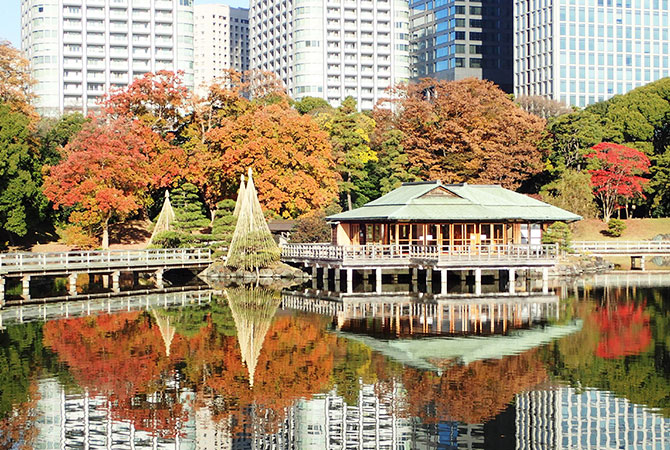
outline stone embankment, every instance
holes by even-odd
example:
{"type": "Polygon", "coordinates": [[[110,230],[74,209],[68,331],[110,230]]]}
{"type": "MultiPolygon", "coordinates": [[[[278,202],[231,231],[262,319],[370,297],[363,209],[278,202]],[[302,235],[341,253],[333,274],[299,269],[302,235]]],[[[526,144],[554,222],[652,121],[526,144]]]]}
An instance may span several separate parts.
{"type": "Polygon", "coordinates": [[[552,269],[554,275],[569,277],[578,276],[586,274],[602,273],[614,270],[614,264],[601,257],[595,256],[567,256],[562,258],[558,265],[552,269]]]}
{"type": "Polygon", "coordinates": [[[261,269],[257,272],[233,269],[227,266],[222,262],[216,262],[212,264],[200,274],[201,277],[218,280],[231,279],[242,280],[269,279],[309,279],[310,275],[302,270],[283,263],[278,263],[271,267],[261,269]]]}

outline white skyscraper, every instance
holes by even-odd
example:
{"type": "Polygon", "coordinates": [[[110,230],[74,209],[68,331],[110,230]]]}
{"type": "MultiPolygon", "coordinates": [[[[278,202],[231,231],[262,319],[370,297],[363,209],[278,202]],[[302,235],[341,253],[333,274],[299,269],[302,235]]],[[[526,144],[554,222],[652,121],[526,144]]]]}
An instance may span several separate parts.
{"type": "Polygon", "coordinates": [[[248,18],[249,10],[245,8],[234,8],[227,5],[217,4],[195,5],[195,37],[194,76],[196,92],[203,94],[207,91],[205,87],[216,78],[224,75],[226,70],[233,69],[239,72],[243,72],[249,69],[249,22],[248,18]]]}
{"type": "Polygon", "coordinates": [[[371,109],[377,100],[386,96],[385,89],[409,78],[409,9],[407,0],[252,0],[250,12],[251,58],[251,68],[273,72],[284,82],[291,97],[297,99],[307,96],[322,97],[336,107],[347,96],[355,97],[361,110],[371,109]]]}
{"type": "Polygon", "coordinates": [[[22,48],[31,62],[32,73],[37,82],[35,89],[38,110],[43,114],[56,115],[68,111],[84,111],[94,108],[102,97],[112,88],[124,87],[143,74],[160,70],[183,71],[183,79],[186,86],[193,87],[193,0],[21,0],[22,16],[22,48]]]}

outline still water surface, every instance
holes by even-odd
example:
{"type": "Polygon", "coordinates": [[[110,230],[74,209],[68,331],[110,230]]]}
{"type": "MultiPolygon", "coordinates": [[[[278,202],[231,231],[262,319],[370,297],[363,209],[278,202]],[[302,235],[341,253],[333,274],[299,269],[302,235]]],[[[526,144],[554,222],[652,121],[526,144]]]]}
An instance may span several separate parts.
{"type": "Polygon", "coordinates": [[[74,304],[50,309],[26,309],[21,322],[5,319],[0,332],[0,448],[239,449],[375,449],[606,449],[670,449],[670,287],[643,287],[632,282],[599,287],[588,282],[562,288],[561,296],[433,302],[390,299],[350,298],[343,302],[316,300],[301,293],[231,288],[193,300],[172,302],[118,301],[109,309],[74,304]]]}

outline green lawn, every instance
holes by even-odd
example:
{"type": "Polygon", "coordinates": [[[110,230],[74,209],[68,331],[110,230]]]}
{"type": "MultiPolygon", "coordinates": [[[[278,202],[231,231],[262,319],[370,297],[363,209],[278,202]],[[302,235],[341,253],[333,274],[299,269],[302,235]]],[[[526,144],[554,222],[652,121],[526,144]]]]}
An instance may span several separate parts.
{"type": "Polygon", "coordinates": [[[657,219],[634,219],[624,220],[626,228],[621,237],[615,238],[609,237],[601,232],[607,229],[606,223],[598,219],[587,219],[580,221],[573,225],[573,234],[572,239],[576,241],[611,241],[648,240],[659,234],[670,234],[670,218],[661,218],[657,219]]]}

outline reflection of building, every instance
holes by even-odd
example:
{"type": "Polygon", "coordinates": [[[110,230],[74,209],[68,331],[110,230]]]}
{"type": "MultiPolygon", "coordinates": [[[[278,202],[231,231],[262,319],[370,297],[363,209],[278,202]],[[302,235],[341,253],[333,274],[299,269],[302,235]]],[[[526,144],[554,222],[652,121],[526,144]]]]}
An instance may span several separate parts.
{"type": "Polygon", "coordinates": [[[664,448],[670,441],[670,419],[649,411],[623,398],[614,397],[611,393],[595,390],[586,390],[581,392],[569,387],[563,387],[553,390],[524,392],[517,395],[516,402],[517,419],[516,420],[517,450],[543,448],[578,448],[582,449],[625,448],[664,448]]]}
{"type": "MultiPolygon", "coordinates": [[[[82,393],[67,393],[55,378],[40,381],[38,390],[40,395],[37,406],[40,414],[36,449],[68,449],[72,448],[105,449],[113,448],[124,449],[162,449],[187,450],[196,448],[193,438],[195,424],[192,417],[185,423],[179,423],[176,437],[161,437],[159,429],[152,432],[137,429],[133,421],[125,421],[115,417],[113,403],[107,397],[90,395],[86,392],[82,393]]],[[[185,406],[189,405],[191,394],[184,392],[178,396],[180,402],[185,406]]],[[[151,402],[158,399],[145,398],[145,401],[151,402]]],[[[162,424],[152,423],[156,428],[162,424]]]]}

